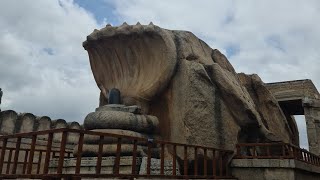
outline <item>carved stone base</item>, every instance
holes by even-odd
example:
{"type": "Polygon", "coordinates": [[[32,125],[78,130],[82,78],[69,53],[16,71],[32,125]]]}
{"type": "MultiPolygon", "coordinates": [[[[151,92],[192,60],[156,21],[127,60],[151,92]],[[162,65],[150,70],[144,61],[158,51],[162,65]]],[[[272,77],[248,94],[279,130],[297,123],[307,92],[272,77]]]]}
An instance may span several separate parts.
{"type": "MultiPolygon", "coordinates": [[[[81,162],[80,174],[96,174],[96,167],[97,157],[82,157],[81,162]]],[[[110,156],[108,157],[103,157],[101,165],[101,174],[113,174],[115,169],[114,165],[115,165],[115,156],[110,156]]],[[[120,163],[119,174],[132,174],[132,156],[122,156],[120,159],[120,163]]],[[[69,174],[74,174],[76,165],[76,158],[69,158],[64,160],[64,164],[62,173],[69,174]]],[[[147,170],[147,157],[137,157],[136,162],[136,173],[141,175],[146,174],[147,170]]],[[[151,158],[151,174],[160,174],[160,159],[151,158]]],[[[172,160],[165,160],[164,165],[164,174],[168,175],[172,175],[172,160]]],[[[54,159],[50,161],[49,168],[49,173],[53,173],[56,172],[58,165],[58,159],[54,159]]],[[[177,162],[176,174],[179,175],[180,173],[177,162]]]]}

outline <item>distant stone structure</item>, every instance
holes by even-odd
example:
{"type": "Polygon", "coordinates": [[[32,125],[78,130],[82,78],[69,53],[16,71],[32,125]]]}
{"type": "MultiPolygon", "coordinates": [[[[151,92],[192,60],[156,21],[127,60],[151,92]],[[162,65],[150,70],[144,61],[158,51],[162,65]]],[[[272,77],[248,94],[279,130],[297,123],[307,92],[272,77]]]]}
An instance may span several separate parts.
{"type": "MultiPolygon", "coordinates": [[[[266,86],[272,93],[279,103],[282,110],[288,119],[294,115],[305,115],[305,118],[307,126],[307,131],[309,147],[309,151],[316,154],[320,155],[320,95],[314,84],[313,84],[311,80],[306,79],[302,80],[289,81],[273,83],[267,83],[266,86]]],[[[295,135],[295,139],[298,139],[299,135],[296,129],[295,135]]],[[[295,123],[295,121],[291,119],[291,123],[295,123]]]]}

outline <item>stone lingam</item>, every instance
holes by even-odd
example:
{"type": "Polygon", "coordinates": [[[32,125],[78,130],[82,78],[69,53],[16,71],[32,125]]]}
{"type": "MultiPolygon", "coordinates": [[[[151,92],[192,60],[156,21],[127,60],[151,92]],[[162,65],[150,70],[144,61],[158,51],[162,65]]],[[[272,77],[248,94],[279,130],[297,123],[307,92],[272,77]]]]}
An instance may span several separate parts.
{"type": "MultiPolygon", "coordinates": [[[[108,104],[103,106],[98,107],[95,112],[92,112],[87,115],[84,121],[84,128],[87,130],[123,135],[130,136],[152,139],[156,138],[157,135],[159,122],[157,117],[150,115],[146,115],[141,113],[141,108],[136,105],[128,106],[121,104],[121,98],[120,91],[114,88],[109,91],[108,104]]],[[[82,156],[86,157],[89,156],[98,156],[99,136],[85,135],[82,156]]],[[[117,148],[118,138],[110,137],[105,137],[103,140],[103,144],[109,144],[103,147],[103,156],[115,155],[117,148]]],[[[121,155],[132,155],[133,149],[133,140],[124,138],[121,138],[121,155]]],[[[144,156],[147,142],[138,142],[138,153],[140,156],[144,156]]]]}

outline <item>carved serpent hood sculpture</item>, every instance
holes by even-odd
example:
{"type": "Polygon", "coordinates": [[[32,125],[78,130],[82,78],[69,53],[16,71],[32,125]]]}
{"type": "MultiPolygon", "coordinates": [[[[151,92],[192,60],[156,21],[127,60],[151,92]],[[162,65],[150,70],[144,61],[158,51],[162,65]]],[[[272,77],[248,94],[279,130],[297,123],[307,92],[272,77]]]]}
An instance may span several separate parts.
{"type": "Polygon", "coordinates": [[[129,105],[137,103],[142,103],[150,101],[153,97],[161,92],[168,84],[174,72],[177,60],[175,46],[172,35],[169,31],[165,30],[151,24],[146,26],[138,24],[134,26],[124,25],[115,28],[109,25],[99,31],[96,30],[86,38],[88,39],[82,44],[89,53],[90,58],[90,62],[95,79],[99,87],[107,91],[113,88],[119,89],[123,97],[123,103],[129,105]]]}

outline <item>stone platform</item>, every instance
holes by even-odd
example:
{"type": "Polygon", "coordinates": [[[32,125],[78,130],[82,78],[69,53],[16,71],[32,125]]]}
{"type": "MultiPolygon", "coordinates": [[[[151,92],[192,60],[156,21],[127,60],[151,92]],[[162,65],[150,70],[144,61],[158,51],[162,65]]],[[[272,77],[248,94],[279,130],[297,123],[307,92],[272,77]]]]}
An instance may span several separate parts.
{"type": "MultiPolygon", "coordinates": [[[[81,162],[80,174],[96,174],[96,167],[97,157],[82,157],[81,162]]],[[[114,174],[115,156],[110,156],[108,157],[102,157],[101,170],[101,174],[114,174]]],[[[120,163],[119,174],[132,174],[132,156],[124,156],[120,158],[120,163]]],[[[74,174],[76,165],[76,158],[69,158],[64,160],[64,165],[62,173],[69,174],[74,174]]],[[[147,170],[147,157],[137,157],[136,162],[137,167],[136,168],[136,173],[141,175],[146,174],[147,170]]],[[[160,159],[151,158],[151,174],[160,174],[160,159]]],[[[173,164],[171,160],[165,160],[164,165],[164,173],[167,175],[172,175],[173,164]]],[[[54,159],[50,161],[49,172],[55,173],[58,166],[58,159],[54,159]]],[[[176,170],[176,174],[179,176],[180,172],[177,166],[176,170]]],[[[178,161],[177,164],[178,167],[178,161]]]]}
{"type": "Polygon", "coordinates": [[[232,175],[236,177],[240,180],[262,180],[260,179],[269,180],[285,180],[283,179],[291,180],[319,180],[320,171],[320,167],[297,160],[293,159],[233,159],[231,163],[231,167],[232,175]]]}

